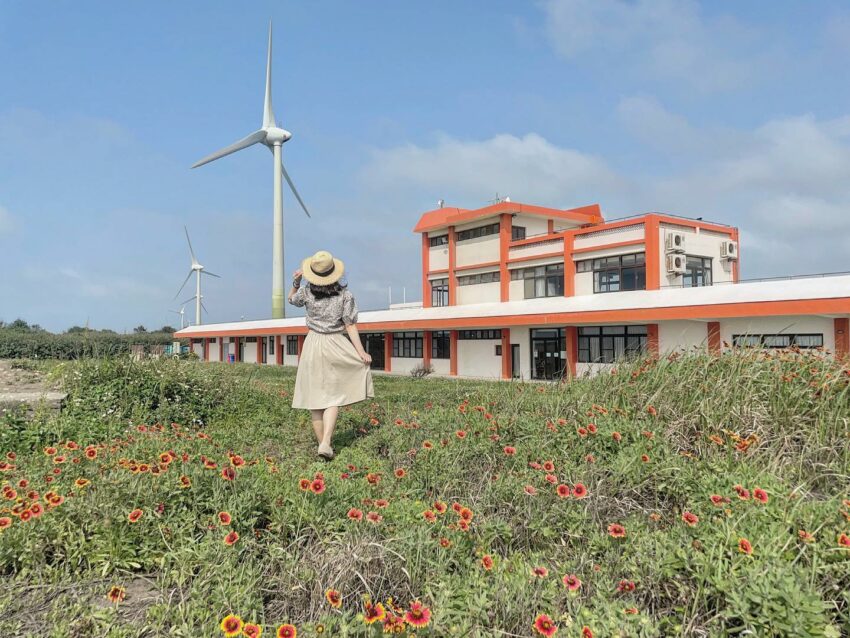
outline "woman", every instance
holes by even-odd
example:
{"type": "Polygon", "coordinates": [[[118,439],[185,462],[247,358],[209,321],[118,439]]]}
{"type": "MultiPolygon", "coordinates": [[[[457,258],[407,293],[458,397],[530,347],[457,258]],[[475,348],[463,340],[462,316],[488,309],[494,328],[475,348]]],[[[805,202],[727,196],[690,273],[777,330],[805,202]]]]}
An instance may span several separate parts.
{"type": "Polygon", "coordinates": [[[374,397],[370,366],[372,357],[363,349],[356,325],[358,312],[354,297],[341,280],[344,270],[344,263],[324,250],[302,261],[301,268],[293,273],[293,284],[287,300],[295,306],[306,307],[308,333],[299,359],[292,407],[311,410],[312,424],[318,443],[318,455],[329,461],[335,456],[331,443],[340,407],[374,397]],[[307,285],[301,286],[302,275],[307,281],[307,285]],[[349,335],[347,340],[343,334],[344,330],[349,335]]]}

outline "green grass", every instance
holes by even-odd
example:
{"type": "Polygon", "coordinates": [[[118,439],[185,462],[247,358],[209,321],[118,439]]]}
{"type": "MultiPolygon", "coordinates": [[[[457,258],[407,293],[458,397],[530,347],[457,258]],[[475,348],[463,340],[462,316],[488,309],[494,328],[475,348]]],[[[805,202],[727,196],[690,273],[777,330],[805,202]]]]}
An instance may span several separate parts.
{"type": "Polygon", "coordinates": [[[262,626],[267,637],[282,623],[294,623],[300,635],[366,636],[381,630],[363,623],[364,600],[425,603],[433,616],[418,636],[531,636],[538,613],[552,617],[560,636],[581,636],[585,626],[596,636],[837,636],[850,634],[850,550],[839,546],[838,535],[850,531],[850,372],[821,354],[754,354],[716,358],[697,356],[622,366],[616,373],[566,384],[495,383],[375,376],[376,400],[342,411],[335,445],[338,455],[332,463],[318,462],[307,413],[289,408],[293,370],[170,361],[133,363],[125,359],[63,363],[51,372],[70,392],[68,407],[58,418],[39,414],[34,422],[0,422],[0,452],[14,451],[14,468],[0,472],[0,482],[16,489],[18,499],[0,500],[0,517],[29,506],[28,490],[61,494],[65,502],[26,522],[11,514],[12,524],[0,533],[0,626],[14,636],[217,636],[221,619],[230,612],[262,626]],[[131,471],[171,450],[176,458],[160,473],[131,471]],[[556,484],[587,486],[587,498],[558,498],[556,484]],[[324,473],[325,492],[301,491],[298,480],[324,473]],[[734,486],[765,489],[769,501],[740,500],[734,486]],[[459,530],[454,502],[474,513],[468,531],[459,530]],[[378,524],[348,519],[350,508],[381,514],[378,524]],[[245,459],[230,482],[220,476],[234,453],[245,459]],[[105,595],[113,584],[126,587],[126,600],[111,605],[105,595]],[[329,587],[343,594],[342,609],[333,609],[323,597],[329,587]],[[438,500],[450,506],[431,523],[423,515],[438,500]],[[560,579],[570,573],[579,577],[582,587],[570,593],[560,579]],[[625,526],[625,538],[612,538],[610,524],[625,526]],[[231,529],[241,536],[233,547],[222,542],[231,529]],[[752,542],[751,556],[737,549],[742,537],[752,542]],[[216,521],[221,510],[234,518],[228,527],[216,521]],[[700,519],[693,527],[681,520],[685,511],[700,519]],[[98,446],[94,461],[83,455],[87,445],[98,446]],[[128,522],[134,508],[144,511],[138,523],[128,522]],[[481,566],[485,554],[495,561],[491,571],[481,566]],[[533,576],[535,566],[549,570],[545,578],[533,576]],[[814,542],[803,542],[799,530],[813,534],[814,542]],[[92,482],[85,488],[74,486],[80,476],[92,482]],[[179,477],[186,476],[192,486],[181,490],[179,477]],[[553,463],[549,472],[529,464],[553,463]],[[205,470],[201,456],[217,464],[205,470]],[[579,433],[593,423],[597,433],[579,433]]]}

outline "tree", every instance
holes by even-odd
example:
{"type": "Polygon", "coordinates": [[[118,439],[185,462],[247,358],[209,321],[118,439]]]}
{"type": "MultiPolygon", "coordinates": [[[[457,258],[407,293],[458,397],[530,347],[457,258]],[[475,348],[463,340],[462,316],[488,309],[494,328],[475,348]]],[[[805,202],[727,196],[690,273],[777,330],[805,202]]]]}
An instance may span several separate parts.
{"type": "Polygon", "coordinates": [[[71,327],[65,332],[68,334],[75,334],[80,333],[87,332],[87,329],[81,326],[75,325],[71,327]]]}
{"type": "Polygon", "coordinates": [[[8,329],[26,332],[30,331],[30,327],[28,323],[22,319],[18,318],[6,326],[8,329]]]}
{"type": "Polygon", "coordinates": [[[147,330],[144,325],[139,325],[133,329],[133,332],[138,334],[143,333],[147,333],[147,330]]]}
{"type": "Polygon", "coordinates": [[[169,325],[165,325],[160,328],[159,332],[172,334],[171,333],[177,332],[177,329],[169,325]]]}

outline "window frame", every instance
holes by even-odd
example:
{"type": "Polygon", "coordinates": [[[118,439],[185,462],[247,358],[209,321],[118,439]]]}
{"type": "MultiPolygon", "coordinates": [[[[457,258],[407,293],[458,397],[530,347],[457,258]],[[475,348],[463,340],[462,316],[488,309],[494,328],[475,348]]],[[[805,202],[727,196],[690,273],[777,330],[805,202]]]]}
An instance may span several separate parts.
{"type": "Polygon", "coordinates": [[[648,329],[646,325],[618,325],[614,326],[578,326],[577,345],[577,362],[582,363],[594,363],[613,364],[622,359],[626,359],[642,356],[647,351],[648,343],[648,329]],[[617,339],[622,339],[622,349],[618,348],[617,339]],[[605,343],[611,343],[608,348],[605,343]]]}
{"type": "Polygon", "coordinates": [[[449,282],[448,278],[443,278],[441,279],[437,279],[429,280],[429,284],[431,289],[431,307],[443,307],[449,305],[449,282]]]}
{"type": "Polygon", "coordinates": [[[824,337],[823,333],[765,333],[761,334],[732,334],[732,348],[739,348],[789,349],[793,348],[806,349],[816,349],[824,347],[824,337]],[[788,338],[788,345],[769,345],[765,343],[766,339],[772,339],[775,338],[788,338]],[[801,345],[797,343],[800,338],[811,338],[820,339],[820,345],[801,345]],[[756,339],[758,343],[740,343],[745,340],[752,340],[756,339]]]}
{"type": "Polygon", "coordinates": [[[701,287],[713,285],[713,258],[694,255],[686,255],[686,268],[687,272],[682,274],[682,287],[701,287]],[[700,273],[703,283],[695,283],[694,273],[700,273]],[[692,268],[690,262],[700,260],[701,264],[692,268]],[[688,283],[689,279],[691,283],[688,283]]]}
{"type": "Polygon", "coordinates": [[[448,234],[444,234],[437,236],[429,236],[429,247],[436,247],[447,246],[449,238],[448,234]]]}
{"type": "Polygon", "coordinates": [[[500,283],[500,270],[477,273],[470,275],[460,275],[456,277],[457,285],[462,286],[476,285],[490,283],[500,283]],[[482,281],[485,277],[487,281],[482,281]]]}
{"type": "Polygon", "coordinates": [[[432,331],[431,359],[451,359],[451,332],[447,330],[443,330],[441,331],[432,331]]]}
{"type": "Polygon", "coordinates": [[[499,340],[502,338],[501,329],[480,329],[476,330],[458,330],[458,340],[499,340]]]}
{"type": "Polygon", "coordinates": [[[292,356],[298,356],[298,335],[287,335],[286,342],[286,354],[292,356]]]}
{"type": "Polygon", "coordinates": [[[554,297],[563,296],[565,283],[563,263],[557,263],[510,270],[511,281],[523,280],[523,299],[554,297]],[[550,293],[550,283],[554,284],[554,292],[550,293]],[[544,294],[537,294],[541,288],[544,294]],[[530,289],[532,294],[528,295],[530,289]]]}
{"type": "Polygon", "coordinates": [[[470,240],[497,234],[500,232],[500,222],[496,222],[460,231],[456,231],[455,236],[455,242],[469,241],[470,240]]]}
{"type": "Polygon", "coordinates": [[[403,331],[399,332],[393,332],[392,345],[392,352],[391,356],[394,358],[423,358],[423,351],[424,333],[421,331],[403,331]]]}
{"type": "Polygon", "coordinates": [[[520,241],[526,239],[527,233],[527,228],[523,226],[517,226],[511,225],[511,241],[520,241]]]}
{"type": "MultiPolygon", "coordinates": [[[[646,290],[646,262],[645,251],[632,253],[595,258],[582,261],[590,263],[590,270],[593,274],[593,288],[594,294],[642,290],[646,290]],[[624,288],[623,285],[626,280],[625,273],[630,273],[629,280],[634,282],[635,287],[624,288]]],[[[580,272],[588,272],[586,263],[580,272]]]]}

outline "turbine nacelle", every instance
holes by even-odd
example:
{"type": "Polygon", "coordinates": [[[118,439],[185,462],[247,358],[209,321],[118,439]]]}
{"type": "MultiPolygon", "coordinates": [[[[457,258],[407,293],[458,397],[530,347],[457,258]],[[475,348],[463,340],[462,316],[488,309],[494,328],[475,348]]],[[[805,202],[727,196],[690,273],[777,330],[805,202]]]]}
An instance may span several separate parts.
{"type": "Polygon", "coordinates": [[[266,137],[264,141],[265,144],[270,146],[277,145],[281,145],[290,139],[292,135],[289,131],[276,127],[269,127],[265,129],[266,137]]]}

